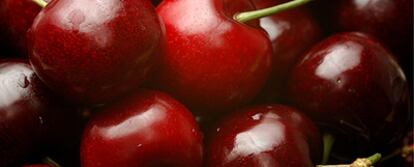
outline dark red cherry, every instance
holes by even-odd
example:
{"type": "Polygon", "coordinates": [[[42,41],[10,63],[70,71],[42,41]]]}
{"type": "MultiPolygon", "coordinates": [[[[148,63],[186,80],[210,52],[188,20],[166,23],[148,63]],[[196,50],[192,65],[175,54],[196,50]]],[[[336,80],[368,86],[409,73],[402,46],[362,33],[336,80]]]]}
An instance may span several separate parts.
{"type": "Polygon", "coordinates": [[[122,100],[106,108],[89,122],[85,130],[82,142],[81,151],[82,167],[112,167],[117,166],[122,167],[137,166],[148,167],[160,166],[181,167],[197,167],[201,166],[202,158],[202,135],[194,118],[190,112],[181,104],[167,95],[159,92],[145,91],[122,100]]]}
{"type": "Polygon", "coordinates": [[[334,8],[333,13],[334,17],[333,22],[339,26],[339,30],[344,31],[358,31],[370,34],[377,38],[386,45],[385,46],[391,50],[399,61],[408,78],[412,91],[413,61],[413,18],[413,0],[340,0],[337,8],[334,8]]]}
{"type": "Polygon", "coordinates": [[[409,93],[406,79],[404,74],[392,55],[375,40],[361,33],[342,33],[331,36],[313,47],[303,59],[297,64],[292,73],[289,85],[290,98],[293,103],[316,120],[325,130],[334,134],[337,139],[334,149],[334,156],[362,156],[383,150],[400,138],[403,130],[407,125],[410,113],[409,106],[409,93]]]}
{"type": "MultiPolygon", "coordinates": [[[[412,38],[413,34],[413,0],[341,0],[339,6],[339,8],[335,10],[337,24],[339,24],[341,30],[348,31],[361,31],[372,35],[378,38],[394,51],[399,54],[399,49],[412,51],[413,46],[413,42],[412,38]]],[[[410,56],[412,61],[413,54],[409,54],[403,55],[397,54],[398,58],[403,58],[408,61],[410,56]]]]}
{"type": "Polygon", "coordinates": [[[45,153],[44,150],[53,146],[58,142],[60,147],[71,143],[74,135],[73,134],[79,127],[75,121],[75,113],[71,106],[63,103],[60,98],[50,93],[37,77],[27,62],[18,60],[12,61],[0,60],[0,166],[14,166],[19,164],[25,160],[26,156],[32,153],[45,153]]]}
{"type": "Polygon", "coordinates": [[[224,119],[219,125],[217,129],[213,132],[209,141],[206,160],[207,166],[212,167],[259,167],[263,166],[282,167],[311,167],[314,162],[319,160],[320,151],[320,138],[318,130],[311,121],[295,109],[286,106],[278,105],[268,105],[249,108],[236,113],[224,119]]]}
{"type": "Polygon", "coordinates": [[[155,82],[156,87],[168,92],[194,111],[199,112],[203,115],[210,115],[243,105],[256,96],[266,81],[271,68],[271,44],[265,33],[253,21],[243,25],[233,19],[233,14],[254,9],[253,3],[249,0],[179,0],[165,0],[158,6],[157,11],[161,19],[165,24],[167,44],[165,53],[162,57],[158,77],[155,82]]]}
{"type": "MultiPolygon", "coordinates": [[[[320,37],[319,26],[314,19],[310,12],[306,8],[303,7],[294,9],[283,12],[268,17],[260,18],[260,26],[265,29],[272,43],[273,52],[272,61],[272,72],[266,86],[259,97],[261,102],[268,101],[283,100],[282,98],[286,92],[287,82],[288,75],[293,67],[302,56],[303,52],[310,48],[320,37]]],[[[264,8],[287,2],[286,0],[253,0],[257,8],[264,8]]]]}
{"type": "Polygon", "coordinates": [[[160,49],[160,42],[162,38],[162,33],[159,21],[151,2],[146,0],[107,0],[103,1],[97,0],[59,0],[50,2],[37,16],[29,33],[30,60],[38,76],[52,89],[70,100],[85,104],[102,104],[113,100],[138,88],[145,80],[153,67],[156,54],[160,49]]]}
{"type": "MultiPolygon", "coordinates": [[[[31,26],[34,19],[42,8],[31,0],[2,0],[0,3],[0,36],[1,36],[0,40],[0,44],[6,45],[7,49],[11,49],[11,48],[22,56],[27,57],[27,46],[26,33],[31,26]]],[[[43,0],[46,2],[50,2],[50,0],[43,0]]]]}

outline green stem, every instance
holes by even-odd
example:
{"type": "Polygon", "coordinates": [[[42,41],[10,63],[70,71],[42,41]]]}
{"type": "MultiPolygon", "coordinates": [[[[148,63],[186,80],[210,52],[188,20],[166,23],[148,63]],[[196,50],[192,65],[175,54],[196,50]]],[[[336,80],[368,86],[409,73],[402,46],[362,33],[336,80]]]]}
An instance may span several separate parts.
{"type": "Polygon", "coordinates": [[[372,165],[376,163],[381,159],[382,155],[379,153],[377,153],[373,155],[367,158],[365,158],[371,162],[371,166],[372,165]]]}
{"type": "Polygon", "coordinates": [[[242,12],[235,15],[234,18],[237,21],[241,23],[244,23],[253,20],[268,16],[284,11],[303,5],[313,0],[293,0],[285,3],[284,3],[271,7],[257,10],[253,11],[242,12]]]}
{"type": "Polygon", "coordinates": [[[351,164],[332,165],[317,165],[317,167],[360,167],[371,166],[378,162],[381,158],[381,154],[379,153],[377,153],[367,158],[359,158],[356,160],[351,164]]]}
{"type": "Polygon", "coordinates": [[[47,2],[46,2],[43,0],[32,0],[32,2],[36,3],[38,5],[43,8],[47,6],[47,2]]]}
{"type": "Polygon", "coordinates": [[[326,132],[323,136],[323,155],[322,164],[324,165],[328,163],[331,151],[334,143],[335,143],[335,139],[331,134],[327,133],[326,132]]]}

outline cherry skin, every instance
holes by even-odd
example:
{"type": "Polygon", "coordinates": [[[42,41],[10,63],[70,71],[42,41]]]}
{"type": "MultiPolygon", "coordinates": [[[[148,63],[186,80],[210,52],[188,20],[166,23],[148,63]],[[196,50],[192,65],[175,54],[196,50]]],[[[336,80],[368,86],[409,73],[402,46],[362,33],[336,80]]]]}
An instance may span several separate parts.
{"type": "MultiPolygon", "coordinates": [[[[305,51],[311,47],[320,37],[320,32],[319,27],[309,11],[306,8],[302,7],[301,8],[289,10],[284,12],[260,19],[260,26],[264,28],[269,35],[269,37],[272,43],[273,52],[272,63],[272,72],[266,86],[259,97],[261,102],[265,101],[270,102],[279,101],[283,99],[287,85],[286,81],[291,70],[305,51]]],[[[287,2],[286,0],[254,0],[255,5],[259,8],[264,8],[287,2]]]]}
{"type": "Polygon", "coordinates": [[[38,76],[52,89],[68,99],[85,104],[102,104],[113,100],[139,87],[147,77],[153,67],[162,38],[162,33],[157,15],[150,2],[146,0],[111,0],[107,1],[93,0],[59,0],[50,2],[37,16],[29,33],[30,60],[38,76]]]}
{"type": "Polygon", "coordinates": [[[220,124],[209,140],[208,152],[206,161],[209,167],[248,167],[271,166],[296,167],[313,167],[311,158],[319,158],[320,148],[320,138],[319,133],[312,121],[307,118],[296,110],[290,107],[279,105],[266,105],[248,108],[236,113],[224,119],[220,124]]]}
{"type": "MultiPolygon", "coordinates": [[[[407,49],[411,51],[413,46],[412,40],[413,32],[413,0],[366,0],[362,1],[358,0],[341,0],[338,9],[335,10],[337,24],[339,25],[341,30],[348,31],[361,31],[372,35],[378,38],[388,46],[392,48],[395,52],[400,49],[407,50],[407,49]]],[[[396,55],[399,56],[407,56],[411,57],[414,55],[410,54],[411,55],[396,55]]]]}
{"type": "Polygon", "coordinates": [[[165,26],[167,43],[166,50],[161,59],[161,64],[158,71],[158,76],[155,82],[156,87],[169,93],[181,101],[193,111],[200,112],[204,115],[209,115],[231,109],[244,104],[253,98],[260,91],[268,76],[271,66],[271,44],[264,32],[257,28],[257,22],[242,24],[235,21],[232,16],[238,12],[251,10],[255,8],[250,0],[227,1],[217,0],[164,0],[156,9],[165,26]]]}
{"type": "Polygon", "coordinates": [[[364,34],[351,32],[333,35],[313,47],[303,59],[297,64],[292,73],[289,85],[290,98],[293,103],[312,117],[327,131],[333,133],[337,140],[334,149],[334,154],[354,159],[357,156],[362,156],[383,150],[393,142],[397,141],[408,122],[410,113],[409,106],[409,98],[407,82],[403,72],[391,54],[381,46],[378,42],[364,34]],[[335,147],[343,147],[337,150],[335,147]]]}
{"type": "Polygon", "coordinates": [[[83,167],[93,167],[97,166],[102,167],[108,166],[109,167],[117,166],[121,167],[138,166],[159,166],[194,167],[201,166],[202,158],[202,135],[193,116],[185,107],[175,100],[167,95],[159,92],[145,91],[132,96],[120,101],[105,109],[90,121],[86,127],[82,141],[81,150],[81,159],[83,167]]]}
{"type": "Polygon", "coordinates": [[[12,166],[17,165],[23,161],[26,156],[37,151],[39,146],[43,150],[59,142],[59,146],[70,144],[69,140],[73,137],[72,133],[78,128],[74,121],[76,117],[71,107],[61,101],[59,97],[54,96],[40,81],[36,76],[28,63],[24,61],[18,60],[8,61],[0,60],[0,166],[12,166]]]}
{"type": "MultiPolygon", "coordinates": [[[[0,43],[14,49],[16,51],[22,56],[27,57],[27,46],[26,33],[31,26],[33,22],[34,18],[35,18],[42,8],[36,4],[31,0],[2,0],[0,3],[0,30],[1,28],[0,35],[2,38],[0,39],[0,43]]],[[[43,0],[46,2],[50,2],[50,0],[43,0]]]]}
{"type": "Polygon", "coordinates": [[[413,18],[413,0],[366,0],[362,1],[358,0],[340,0],[337,8],[334,8],[333,14],[335,17],[333,23],[336,23],[340,30],[345,31],[361,31],[373,35],[386,45],[395,55],[397,59],[400,63],[407,76],[412,90],[413,62],[413,18]]]}

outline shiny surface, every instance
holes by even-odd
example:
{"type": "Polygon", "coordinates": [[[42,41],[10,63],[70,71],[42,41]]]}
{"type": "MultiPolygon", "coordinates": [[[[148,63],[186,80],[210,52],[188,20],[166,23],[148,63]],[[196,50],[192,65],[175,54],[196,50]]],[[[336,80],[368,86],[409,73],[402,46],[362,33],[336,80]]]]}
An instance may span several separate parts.
{"type": "Polygon", "coordinates": [[[35,75],[29,64],[24,61],[10,61],[0,60],[0,166],[14,166],[21,162],[28,155],[32,153],[43,143],[41,151],[45,151],[57,141],[62,148],[68,143],[61,140],[69,141],[72,134],[77,130],[78,126],[73,122],[74,118],[74,111],[69,107],[64,105],[59,101],[60,99],[53,96],[50,93],[35,75]],[[70,127],[71,131],[66,133],[64,129],[70,127]]]}
{"type": "Polygon", "coordinates": [[[409,105],[409,93],[406,79],[401,69],[390,53],[377,42],[362,33],[343,33],[329,37],[314,47],[309,52],[294,69],[291,77],[289,90],[292,102],[309,114],[326,129],[337,135],[337,146],[342,148],[335,151],[345,151],[344,156],[359,156],[386,149],[393,142],[397,141],[408,122],[410,114],[409,105]]]}
{"type": "MultiPolygon", "coordinates": [[[[32,0],[2,0],[0,3],[0,36],[3,38],[0,38],[0,44],[1,44],[0,48],[5,49],[9,49],[14,48],[12,49],[21,55],[19,56],[27,57],[27,46],[26,33],[31,26],[34,19],[40,11],[41,7],[32,2],[32,0]],[[5,46],[5,48],[1,48],[5,46]]],[[[49,0],[45,0],[45,2],[49,2],[49,0]]]]}
{"type": "MultiPolygon", "coordinates": [[[[289,10],[281,13],[260,19],[260,25],[267,32],[271,42],[272,42],[273,53],[272,62],[272,73],[264,89],[259,97],[261,102],[274,102],[283,100],[286,92],[288,74],[297,62],[303,55],[320,37],[319,27],[312,15],[305,7],[289,10]]],[[[264,8],[287,2],[286,0],[254,0],[255,5],[259,8],[264,8]]]]}
{"type": "Polygon", "coordinates": [[[50,87],[55,91],[74,101],[86,104],[102,104],[113,100],[137,88],[148,76],[156,58],[162,36],[160,25],[154,9],[149,1],[143,0],[108,0],[104,1],[96,0],[60,0],[51,2],[36,18],[29,33],[31,54],[30,59],[39,77],[50,87]]]}
{"type": "Polygon", "coordinates": [[[123,100],[107,108],[90,121],[84,133],[81,149],[82,167],[102,167],[106,166],[111,167],[116,166],[120,167],[141,166],[157,166],[196,167],[201,166],[202,158],[202,135],[194,118],[188,110],[182,105],[167,95],[159,92],[155,92],[145,91],[123,100]]]}
{"type": "Polygon", "coordinates": [[[320,137],[318,131],[311,121],[294,109],[289,107],[278,105],[269,105],[267,106],[262,106],[246,109],[235,114],[222,121],[210,138],[207,153],[206,161],[209,167],[260,167],[264,166],[281,167],[312,167],[311,156],[315,160],[319,160],[320,150],[320,137]]]}
{"type": "Polygon", "coordinates": [[[256,22],[249,23],[249,25],[239,24],[232,19],[232,15],[237,12],[253,9],[253,3],[248,0],[229,1],[213,0],[164,0],[157,8],[158,13],[165,24],[166,30],[167,46],[166,51],[162,58],[158,77],[154,83],[160,88],[174,96],[195,111],[203,111],[204,116],[239,106],[252,99],[262,87],[270,71],[271,65],[271,45],[264,32],[256,28],[258,26],[256,22]]]}

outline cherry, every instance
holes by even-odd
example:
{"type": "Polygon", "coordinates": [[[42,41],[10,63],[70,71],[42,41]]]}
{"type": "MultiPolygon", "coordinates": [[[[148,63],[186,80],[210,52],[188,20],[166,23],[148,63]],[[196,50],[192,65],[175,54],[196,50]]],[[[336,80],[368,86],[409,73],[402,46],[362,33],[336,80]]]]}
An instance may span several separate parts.
{"type": "MultiPolygon", "coordinates": [[[[7,46],[5,47],[12,48],[16,51],[22,56],[27,57],[27,46],[26,33],[31,26],[34,19],[40,11],[41,7],[32,2],[32,0],[2,0],[0,3],[0,36],[2,36],[0,43],[7,46]],[[12,44],[14,46],[8,46],[12,44]]],[[[51,0],[44,0],[45,2],[49,2],[51,0]]]]}
{"type": "MultiPolygon", "coordinates": [[[[413,35],[413,0],[363,0],[365,1],[357,0],[341,0],[339,6],[335,11],[336,22],[340,27],[341,30],[348,31],[361,31],[372,35],[378,38],[398,53],[399,49],[412,51],[413,43],[412,37],[413,35]]],[[[410,57],[412,61],[413,54],[396,56],[405,56],[410,57]]]]}
{"type": "Polygon", "coordinates": [[[162,38],[162,32],[158,18],[150,2],[146,0],[109,0],[105,1],[95,0],[86,1],[80,0],[59,0],[50,2],[39,14],[28,33],[29,37],[30,59],[37,75],[52,89],[68,99],[84,104],[100,104],[109,102],[139,87],[149,74],[159,51],[162,38]]]}
{"type": "Polygon", "coordinates": [[[202,158],[202,135],[193,116],[185,107],[175,100],[164,93],[148,91],[144,91],[120,101],[106,108],[89,122],[84,132],[81,148],[81,158],[83,167],[106,166],[110,167],[117,166],[123,167],[130,166],[166,166],[189,167],[201,166],[202,158]]]}
{"type": "Polygon", "coordinates": [[[32,153],[37,152],[39,147],[43,149],[51,147],[58,142],[60,147],[71,143],[75,132],[78,128],[74,112],[70,106],[61,101],[59,97],[54,96],[40,81],[34,73],[30,66],[27,62],[19,60],[8,61],[4,60],[0,60],[0,166],[13,166],[17,165],[23,161],[25,157],[32,153]]]}
{"type": "Polygon", "coordinates": [[[207,166],[216,167],[229,167],[233,166],[242,167],[271,166],[296,167],[310,167],[319,158],[320,148],[320,137],[317,129],[311,121],[295,109],[286,106],[278,105],[266,105],[245,109],[226,118],[220,123],[217,129],[211,136],[208,147],[206,160],[207,166]]]}
{"type": "MultiPolygon", "coordinates": [[[[287,11],[274,15],[260,19],[260,26],[264,28],[269,35],[269,37],[272,43],[273,52],[272,63],[272,72],[269,80],[259,96],[261,102],[267,101],[268,102],[284,100],[283,99],[287,85],[286,82],[290,71],[305,51],[311,47],[320,37],[319,27],[309,11],[305,7],[299,8],[287,11]]],[[[286,0],[254,0],[255,5],[259,8],[263,8],[286,2],[286,0]]]]}
{"type": "Polygon", "coordinates": [[[333,35],[313,47],[303,59],[297,64],[292,73],[289,85],[289,93],[291,101],[317,121],[323,128],[336,136],[337,141],[334,145],[333,156],[360,156],[375,151],[384,150],[390,145],[401,137],[401,133],[408,123],[410,113],[409,106],[409,98],[407,82],[403,72],[391,54],[376,41],[368,36],[361,33],[354,33],[350,32],[333,35]]]}
{"type": "Polygon", "coordinates": [[[334,17],[333,22],[336,23],[340,30],[345,31],[361,31],[373,35],[386,45],[395,55],[401,64],[408,78],[412,91],[413,61],[413,0],[340,0],[337,8],[333,8],[334,17]]]}
{"type": "Polygon", "coordinates": [[[271,45],[264,32],[257,28],[243,24],[241,24],[233,19],[233,13],[254,9],[254,5],[249,0],[231,1],[207,0],[183,0],[179,1],[171,0],[165,0],[157,7],[157,11],[161,19],[165,24],[167,44],[165,53],[162,57],[158,77],[155,82],[156,87],[168,92],[188,106],[194,111],[205,110],[211,112],[216,112],[230,109],[242,105],[254,97],[264,84],[270,71],[271,63],[271,45]]]}

